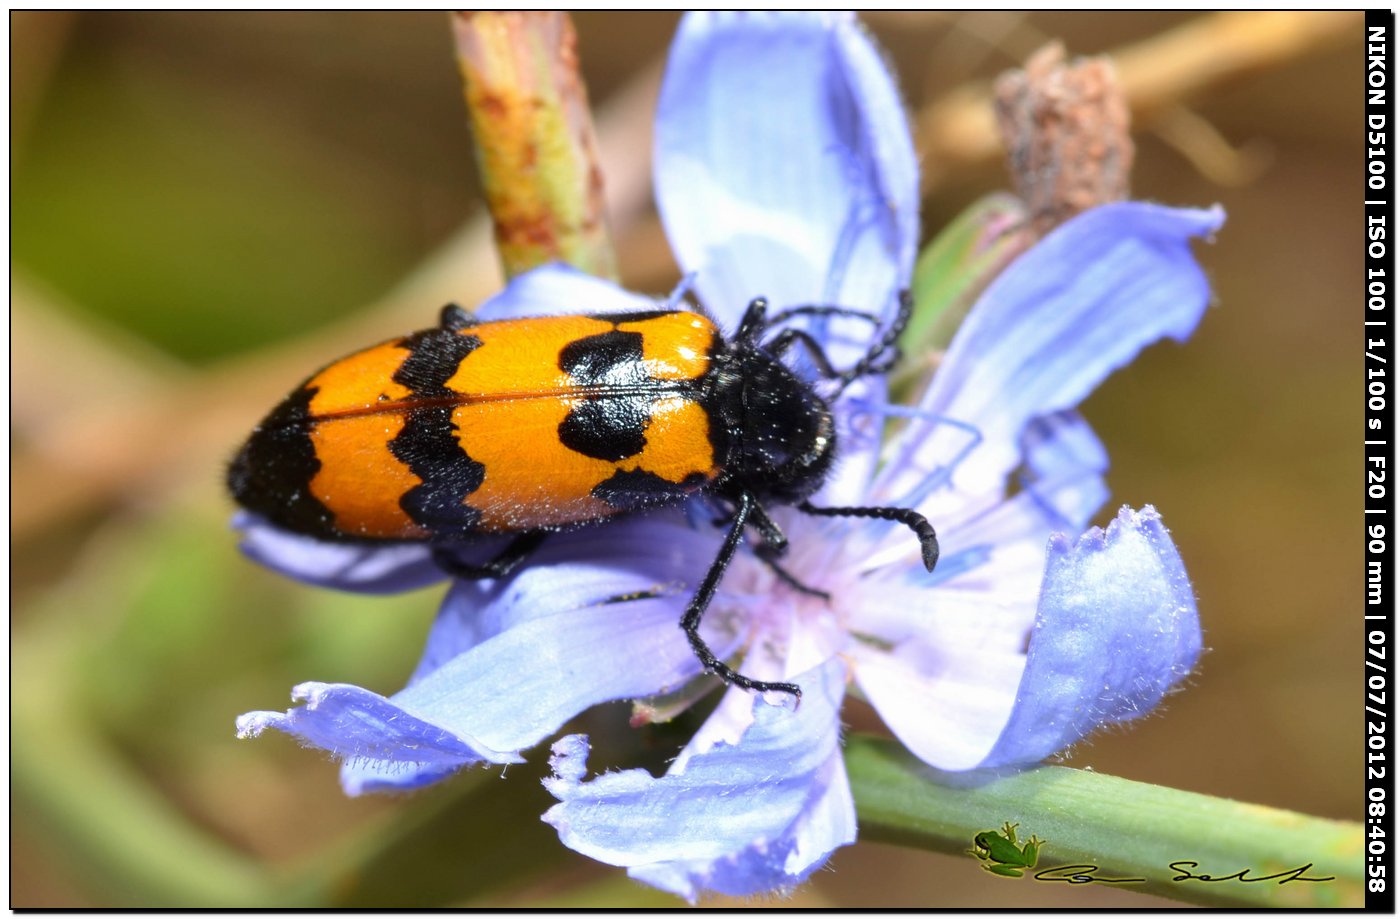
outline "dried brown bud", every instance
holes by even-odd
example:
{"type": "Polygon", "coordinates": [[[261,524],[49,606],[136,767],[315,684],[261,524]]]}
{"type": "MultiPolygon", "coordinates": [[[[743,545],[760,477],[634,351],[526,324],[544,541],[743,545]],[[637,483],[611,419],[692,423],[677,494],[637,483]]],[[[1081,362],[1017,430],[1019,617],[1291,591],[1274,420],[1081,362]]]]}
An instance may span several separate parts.
{"type": "Polygon", "coordinates": [[[1038,237],[1078,213],[1098,205],[1127,197],[1134,147],[1129,134],[1129,110],[1110,61],[1106,57],[1078,59],[1066,65],[1064,48],[1056,42],[1033,54],[1022,71],[1012,71],[999,78],[995,86],[997,120],[1009,153],[1009,166],[1017,192],[1029,208],[1032,229],[1038,237]]]}

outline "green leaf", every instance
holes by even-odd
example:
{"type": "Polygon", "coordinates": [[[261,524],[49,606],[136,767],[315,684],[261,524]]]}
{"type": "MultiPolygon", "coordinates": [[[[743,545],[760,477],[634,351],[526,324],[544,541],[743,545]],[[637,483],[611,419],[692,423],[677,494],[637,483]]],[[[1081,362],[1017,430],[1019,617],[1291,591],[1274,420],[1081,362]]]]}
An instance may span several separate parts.
{"type": "Polygon", "coordinates": [[[927,378],[939,354],[945,349],[977,297],[1010,262],[1034,242],[1025,226],[1026,210],[1019,200],[1005,193],[990,195],[973,204],[943,229],[922,252],[916,264],[911,287],[916,305],[914,314],[900,341],[906,358],[892,377],[891,387],[899,401],[910,401],[911,389],[927,378]]]}

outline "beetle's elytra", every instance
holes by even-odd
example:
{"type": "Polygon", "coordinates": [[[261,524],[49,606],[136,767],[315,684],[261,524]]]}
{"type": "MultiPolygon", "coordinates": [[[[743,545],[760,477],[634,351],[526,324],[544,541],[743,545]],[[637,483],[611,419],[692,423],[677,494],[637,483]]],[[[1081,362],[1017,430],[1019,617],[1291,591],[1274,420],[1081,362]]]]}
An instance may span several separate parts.
{"type": "Polygon", "coordinates": [[[455,305],[444,308],[439,326],[371,347],[330,364],[297,388],[255,429],[228,469],[229,489],[240,504],[284,529],[322,539],[341,541],[428,541],[442,567],[458,577],[503,577],[552,531],[682,501],[702,491],[730,510],[727,535],[680,623],[705,668],[746,689],[800,692],[795,684],[751,680],[717,659],[699,636],[698,624],[748,526],[758,533],[757,554],[791,585],[814,594],[777,565],[787,540],[763,508],[767,503],[791,504],[812,515],[877,517],[899,521],[915,530],[927,569],[935,565],[939,549],[933,528],[917,512],[899,508],[816,508],[806,501],[824,482],[834,458],[835,432],[828,400],[781,361],[794,344],[804,347],[823,378],[841,387],[862,376],[885,372],[898,356],[894,343],[910,316],[907,294],[896,319],[852,368],[838,372],[811,336],[790,326],[763,340],[772,328],[799,315],[868,316],[835,306],[797,306],[769,315],[764,299],[752,301],[733,337],[726,339],[704,314],[681,310],[559,316],[479,322],[455,305]],[[500,556],[481,566],[463,565],[450,548],[488,534],[516,536],[500,556]]]}

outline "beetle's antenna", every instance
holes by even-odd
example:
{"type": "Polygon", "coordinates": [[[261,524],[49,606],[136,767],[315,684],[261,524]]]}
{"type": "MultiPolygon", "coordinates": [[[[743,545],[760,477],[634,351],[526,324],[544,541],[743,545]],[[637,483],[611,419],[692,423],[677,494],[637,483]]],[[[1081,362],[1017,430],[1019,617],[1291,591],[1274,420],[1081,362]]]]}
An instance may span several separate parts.
{"type": "Polygon", "coordinates": [[[802,512],[816,516],[841,516],[875,518],[902,523],[913,531],[920,541],[923,562],[927,571],[933,572],[939,558],[940,550],[935,530],[925,517],[913,509],[893,507],[816,507],[804,501],[797,506],[802,512]]]}
{"type": "Polygon", "coordinates": [[[899,359],[900,353],[896,343],[912,317],[914,303],[911,291],[906,288],[899,293],[899,308],[893,322],[854,366],[840,375],[841,384],[837,392],[842,392],[857,379],[868,375],[887,372],[899,359]]]}
{"type": "Polygon", "coordinates": [[[865,311],[841,306],[821,304],[803,304],[784,308],[771,315],[767,322],[767,326],[771,327],[795,316],[839,316],[863,320],[873,325],[879,325],[878,319],[865,311]]]}

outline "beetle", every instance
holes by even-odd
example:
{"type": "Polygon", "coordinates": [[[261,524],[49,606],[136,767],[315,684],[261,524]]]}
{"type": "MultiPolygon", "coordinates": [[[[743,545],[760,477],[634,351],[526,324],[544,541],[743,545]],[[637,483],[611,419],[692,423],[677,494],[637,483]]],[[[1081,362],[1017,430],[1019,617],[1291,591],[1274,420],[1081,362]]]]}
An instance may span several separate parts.
{"type": "Polygon", "coordinates": [[[451,575],[467,578],[503,578],[552,532],[677,503],[702,493],[724,510],[725,538],[679,622],[704,669],[745,690],[801,693],[796,683],[758,681],[738,673],[716,657],[698,633],[701,620],[748,527],[760,537],[754,552],[794,589],[824,597],[780,567],[788,541],[764,505],[791,504],[807,515],[879,518],[903,523],[918,537],[926,570],[933,571],[940,551],[933,526],[913,509],[890,507],[816,507],[808,500],[826,480],[837,453],[831,401],[853,381],[888,371],[899,357],[896,340],[910,319],[913,301],[906,291],[888,328],[864,312],[832,305],[798,305],[770,313],[766,299],[752,300],[731,338],[703,313],[674,309],[481,321],[453,303],[443,309],[438,326],[356,352],[324,367],[298,387],[257,426],[228,468],[228,486],[236,502],[284,530],[342,543],[427,541],[438,565],[451,575]],[[854,365],[838,371],[811,333],[785,323],[803,317],[855,317],[873,325],[870,347],[854,365]],[[453,550],[486,536],[513,536],[496,557],[480,565],[465,564],[453,550]],[[817,379],[804,380],[782,360],[796,346],[806,351],[817,379]]]}

